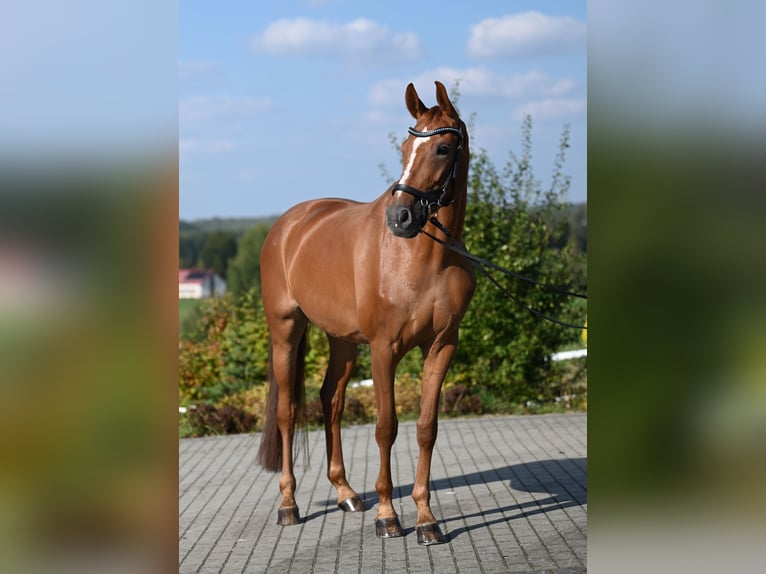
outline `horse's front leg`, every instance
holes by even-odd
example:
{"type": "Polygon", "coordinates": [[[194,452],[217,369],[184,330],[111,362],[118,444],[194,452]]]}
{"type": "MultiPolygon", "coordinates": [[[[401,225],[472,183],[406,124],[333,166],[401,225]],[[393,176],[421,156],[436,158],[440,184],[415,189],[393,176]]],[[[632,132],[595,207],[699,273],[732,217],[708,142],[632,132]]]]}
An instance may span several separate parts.
{"type": "Polygon", "coordinates": [[[330,360],[320,394],[323,407],[328,466],[327,471],[328,478],[338,492],[338,506],[345,511],[365,511],[365,506],[354,490],[348,485],[343,457],[341,437],[341,420],[344,408],[346,386],[352,374],[356,359],[356,344],[329,337],[330,360]]]}
{"type": "Polygon", "coordinates": [[[376,529],[376,535],[380,538],[398,537],[403,535],[402,527],[392,503],[391,450],[398,433],[398,421],[395,408],[394,379],[398,359],[394,355],[390,346],[381,346],[377,348],[371,345],[373,382],[377,409],[376,438],[380,454],[380,467],[375,487],[379,498],[378,510],[375,521],[376,529]]]}
{"type": "Polygon", "coordinates": [[[421,410],[417,425],[417,440],[419,447],[419,457],[412,495],[417,508],[417,517],[416,530],[418,543],[422,545],[440,544],[446,541],[430,508],[430,494],[429,485],[432,454],[437,435],[440,394],[443,381],[451,362],[457,345],[457,332],[444,342],[437,342],[424,349],[424,365],[421,398],[421,410]]]}

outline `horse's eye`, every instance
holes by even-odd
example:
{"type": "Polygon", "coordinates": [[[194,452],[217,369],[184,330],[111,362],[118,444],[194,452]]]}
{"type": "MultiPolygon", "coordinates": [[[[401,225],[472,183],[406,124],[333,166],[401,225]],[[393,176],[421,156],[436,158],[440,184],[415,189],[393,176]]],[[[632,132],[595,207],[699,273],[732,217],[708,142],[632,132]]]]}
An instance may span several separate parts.
{"type": "Polygon", "coordinates": [[[450,148],[448,145],[440,145],[437,149],[437,154],[440,155],[448,155],[450,148]]]}

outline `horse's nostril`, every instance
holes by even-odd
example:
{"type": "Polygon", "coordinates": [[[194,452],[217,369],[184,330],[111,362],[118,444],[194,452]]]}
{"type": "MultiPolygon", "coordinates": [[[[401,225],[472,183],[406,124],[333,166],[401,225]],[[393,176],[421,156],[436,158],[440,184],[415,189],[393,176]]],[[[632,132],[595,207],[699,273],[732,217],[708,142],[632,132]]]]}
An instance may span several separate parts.
{"type": "Polygon", "coordinates": [[[408,226],[412,221],[412,215],[408,209],[403,209],[398,213],[398,218],[400,225],[404,226],[408,226]]]}

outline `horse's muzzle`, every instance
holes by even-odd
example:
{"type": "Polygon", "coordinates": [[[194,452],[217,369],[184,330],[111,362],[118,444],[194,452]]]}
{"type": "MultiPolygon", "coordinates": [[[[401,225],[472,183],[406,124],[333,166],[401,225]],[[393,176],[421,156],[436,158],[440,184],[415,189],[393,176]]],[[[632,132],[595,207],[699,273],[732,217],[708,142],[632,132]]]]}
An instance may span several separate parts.
{"type": "Polygon", "coordinates": [[[419,202],[413,202],[407,205],[393,204],[388,207],[386,211],[386,223],[390,231],[398,237],[407,238],[415,237],[426,223],[428,215],[426,207],[419,202]]]}

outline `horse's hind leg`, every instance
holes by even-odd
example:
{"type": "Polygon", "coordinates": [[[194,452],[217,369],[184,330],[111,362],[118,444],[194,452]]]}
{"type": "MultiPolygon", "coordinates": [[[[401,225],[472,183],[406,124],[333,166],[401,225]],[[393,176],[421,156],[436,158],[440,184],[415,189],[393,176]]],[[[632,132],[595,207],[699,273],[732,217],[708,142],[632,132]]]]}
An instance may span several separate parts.
{"type": "Polygon", "coordinates": [[[330,347],[330,360],[320,393],[323,409],[325,429],[328,467],[327,476],[338,492],[338,506],[345,511],[361,511],[366,510],[364,504],[347,482],[342,450],[340,423],[344,408],[346,386],[351,376],[356,360],[356,344],[329,337],[330,347]]]}
{"type": "Polygon", "coordinates": [[[271,325],[272,343],[272,356],[274,375],[279,388],[277,411],[277,422],[282,441],[282,467],[279,485],[282,498],[278,513],[278,524],[283,525],[297,524],[300,520],[298,508],[295,499],[296,482],[293,469],[293,440],[298,410],[298,385],[303,385],[302,370],[303,356],[299,356],[304,349],[307,322],[304,316],[300,315],[280,320],[277,325],[271,325]]]}

